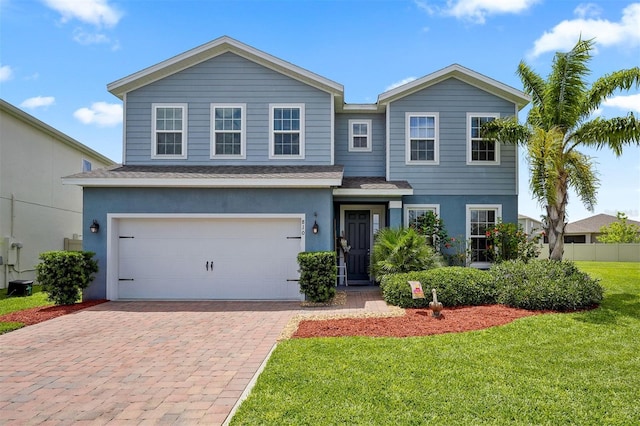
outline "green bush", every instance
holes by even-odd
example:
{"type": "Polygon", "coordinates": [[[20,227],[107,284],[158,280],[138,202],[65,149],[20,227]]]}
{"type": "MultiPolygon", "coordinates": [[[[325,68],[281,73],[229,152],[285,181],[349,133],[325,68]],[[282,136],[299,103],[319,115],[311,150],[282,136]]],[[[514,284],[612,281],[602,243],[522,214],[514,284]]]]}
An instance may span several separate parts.
{"type": "Polygon", "coordinates": [[[572,262],[566,261],[544,260],[532,260],[526,263],[521,260],[515,260],[493,265],[490,272],[499,290],[497,302],[513,307],[534,310],[574,310],[586,308],[600,303],[603,298],[603,289],[597,280],[582,272],[572,262]]]}
{"type": "Polygon", "coordinates": [[[388,274],[426,270],[443,266],[442,257],[428,244],[425,237],[412,228],[383,228],[376,233],[371,264],[371,275],[379,282],[388,274]]]}
{"type": "Polygon", "coordinates": [[[297,260],[300,267],[300,291],[305,294],[307,300],[315,302],[327,302],[335,296],[336,291],[335,287],[337,278],[336,253],[332,251],[324,252],[303,252],[298,254],[297,260]]]}
{"type": "Polygon", "coordinates": [[[496,287],[489,273],[472,268],[458,267],[445,267],[432,270],[386,275],[381,283],[382,294],[387,303],[406,308],[412,308],[427,307],[432,299],[431,292],[432,287],[436,289],[438,299],[445,307],[488,304],[495,303],[497,292],[496,287]],[[420,281],[425,294],[425,299],[413,299],[408,281],[420,281]]]}
{"type": "Polygon", "coordinates": [[[94,274],[98,271],[98,262],[92,258],[96,254],[92,252],[60,251],[49,251],[40,254],[39,258],[42,262],[36,266],[36,279],[42,286],[43,291],[48,294],[48,300],[52,302],[56,305],[65,305],[74,304],[81,296],[81,290],[87,288],[94,278],[94,274]]]}

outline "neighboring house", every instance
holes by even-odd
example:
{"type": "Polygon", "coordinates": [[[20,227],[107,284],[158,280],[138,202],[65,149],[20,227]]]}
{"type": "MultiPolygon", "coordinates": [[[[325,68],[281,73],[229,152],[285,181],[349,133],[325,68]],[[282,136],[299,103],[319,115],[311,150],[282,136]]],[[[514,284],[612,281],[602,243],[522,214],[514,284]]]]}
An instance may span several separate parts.
{"type": "Polygon", "coordinates": [[[529,237],[532,238],[543,233],[543,226],[541,221],[532,218],[525,215],[518,214],[518,223],[529,237]]]}
{"type": "Polygon", "coordinates": [[[20,279],[34,279],[34,266],[39,262],[38,256],[42,252],[52,250],[64,250],[64,238],[78,238],[83,233],[82,218],[82,188],[62,184],[61,178],[70,174],[112,165],[113,161],[8,103],[0,98],[0,255],[2,259],[2,273],[0,279],[0,288],[6,288],[9,281],[20,279]]]}
{"type": "Polygon", "coordinates": [[[530,99],[522,92],[456,64],[379,95],[375,104],[344,104],[344,86],[232,39],[223,37],[109,84],[107,90],[124,101],[124,165],[67,177],[66,183],[84,186],[84,230],[97,218],[101,232],[85,237],[84,248],[96,252],[102,269],[84,298],[133,299],[300,299],[296,255],[302,251],[336,250],[336,239],[343,235],[351,247],[347,261],[349,284],[369,282],[368,267],[374,233],[381,227],[407,226],[431,209],[444,219],[449,234],[472,240],[474,262],[487,261],[484,229],[500,220],[517,221],[517,146],[496,144],[479,138],[479,127],[488,120],[516,115],[530,99]]]}
{"type": "MultiPolygon", "coordinates": [[[[564,243],[600,243],[597,238],[601,234],[600,230],[603,226],[607,226],[618,221],[618,217],[606,214],[598,214],[587,218],[569,223],[565,226],[564,243]]],[[[627,224],[634,224],[640,226],[640,222],[628,219],[627,224]]]]}

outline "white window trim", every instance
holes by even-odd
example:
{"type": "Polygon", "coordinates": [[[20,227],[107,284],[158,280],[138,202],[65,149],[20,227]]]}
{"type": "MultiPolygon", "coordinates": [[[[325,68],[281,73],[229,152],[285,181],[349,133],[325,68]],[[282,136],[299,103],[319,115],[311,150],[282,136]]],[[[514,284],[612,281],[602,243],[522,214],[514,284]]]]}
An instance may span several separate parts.
{"type": "Polygon", "coordinates": [[[269,159],[305,159],[305,104],[269,104],[269,159]],[[274,110],[277,108],[299,108],[300,112],[300,129],[299,131],[300,135],[299,142],[300,144],[299,155],[276,155],[275,152],[275,137],[274,139],[275,132],[273,124],[274,114],[274,110]]]}
{"type": "Polygon", "coordinates": [[[500,165],[500,146],[501,144],[496,141],[495,144],[495,161],[486,161],[472,160],[472,150],[471,125],[471,121],[473,117],[492,117],[497,119],[501,117],[499,113],[493,113],[479,112],[475,113],[467,113],[467,125],[466,129],[467,139],[467,165],[500,165]]]}
{"type": "Polygon", "coordinates": [[[371,138],[372,130],[371,128],[372,124],[372,119],[348,119],[349,131],[349,143],[348,152],[372,152],[372,142],[371,138]],[[367,135],[353,135],[353,126],[357,124],[365,124],[367,127],[367,135]],[[366,136],[367,140],[367,147],[363,148],[354,146],[354,136],[366,136]]]}
{"type": "Polygon", "coordinates": [[[93,165],[91,161],[85,158],[83,158],[81,164],[81,171],[83,172],[87,172],[92,170],[93,169],[93,165]],[[88,168],[84,166],[88,164],[88,168]]]}
{"type": "Polygon", "coordinates": [[[187,143],[188,111],[188,107],[187,103],[152,103],[152,130],[151,159],[187,159],[187,143]],[[157,154],[156,120],[157,112],[157,108],[182,108],[182,116],[183,123],[182,130],[182,155],[167,155],[157,154]]]}
{"type": "MultiPolygon", "coordinates": [[[[224,103],[212,103],[210,106],[210,128],[210,159],[246,159],[246,104],[224,103]],[[216,108],[239,108],[241,111],[241,128],[240,132],[241,142],[241,153],[238,155],[231,155],[215,154],[215,137],[216,133],[215,124],[215,112],[216,108]]],[[[223,133],[227,133],[224,130],[223,133]]]]}
{"type": "Polygon", "coordinates": [[[405,165],[439,165],[439,112],[405,112],[405,165]],[[435,117],[435,122],[434,153],[434,161],[423,161],[411,160],[411,156],[410,117],[435,117]]]}
{"type": "MultiPolygon", "coordinates": [[[[502,217],[502,204],[466,204],[466,217],[465,221],[466,235],[466,241],[471,241],[471,226],[470,222],[471,216],[471,210],[496,210],[496,224],[502,217]]],[[[471,266],[483,266],[488,262],[476,262],[470,263],[472,259],[468,258],[467,261],[471,266]]]]}
{"type": "Polygon", "coordinates": [[[407,227],[409,226],[409,210],[434,210],[436,215],[440,217],[440,204],[404,204],[404,226],[407,227]]]}

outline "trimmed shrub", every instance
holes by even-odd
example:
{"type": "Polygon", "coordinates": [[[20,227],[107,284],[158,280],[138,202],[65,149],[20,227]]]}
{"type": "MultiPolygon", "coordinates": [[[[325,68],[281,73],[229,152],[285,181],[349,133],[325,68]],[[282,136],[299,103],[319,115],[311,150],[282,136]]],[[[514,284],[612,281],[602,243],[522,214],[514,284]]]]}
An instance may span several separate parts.
{"type": "Polygon", "coordinates": [[[457,306],[479,305],[495,303],[497,292],[495,284],[488,272],[471,268],[459,267],[445,267],[432,270],[386,275],[381,283],[381,288],[384,299],[387,303],[406,308],[418,308],[427,307],[432,300],[431,293],[432,288],[436,288],[438,300],[446,307],[457,306]],[[425,294],[425,299],[413,299],[408,281],[420,281],[425,294]]]}
{"type": "Polygon", "coordinates": [[[335,296],[336,291],[335,287],[337,278],[336,253],[332,251],[327,251],[323,252],[302,252],[298,254],[297,259],[300,269],[300,279],[299,281],[301,293],[305,294],[307,300],[314,302],[327,302],[335,296]]]}
{"type": "Polygon", "coordinates": [[[433,247],[427,244],[426,237],[411,228],[383,228],[376,233],[371,264],[371,275],[379,282],[388,274],[427,270],[440,267],[444,264],[442,257],[435,251],[433,247]]]}
{"type": "Polygon", "coordinates": [[[94,274],[98,271],[98,262],[92,258],[96,253],[84,251],[83,252],[71,251],[49,251],[40,254],[39,258],[42,262],[36,266],[36,279],[42,286],[43,291],[47,293],[49,302],[50,300],[56,305],[68,305],[73,304],[81,298],[81,290],[87,288],[94,278],[94,274]]]}
{"type": "Polygon", "coordinates": [[[603,289],[597,280],[582,272],[571,261],[539,260],[531,260],[526,263],[521,260],[515,260],[493,265],[489,272],[498,287],[499,293],[497,301],[508,306],[532,310],[578,310],[599,304],[603,298],[603,289]]]}

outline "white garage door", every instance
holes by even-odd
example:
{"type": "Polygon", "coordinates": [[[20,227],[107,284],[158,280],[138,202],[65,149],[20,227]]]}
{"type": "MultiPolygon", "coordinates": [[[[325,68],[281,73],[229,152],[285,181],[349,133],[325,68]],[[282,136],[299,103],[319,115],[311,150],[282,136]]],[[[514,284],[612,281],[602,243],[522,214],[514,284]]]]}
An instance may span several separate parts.
{"type": "Polygon", "coordinates": [[[117,282],[119,299],[149,299],[300,300],[298,277],[297,254],[304,249],[301,234],[301,220],[297,218],[131,218],[118,220],[118,273],[117,282]]]}

